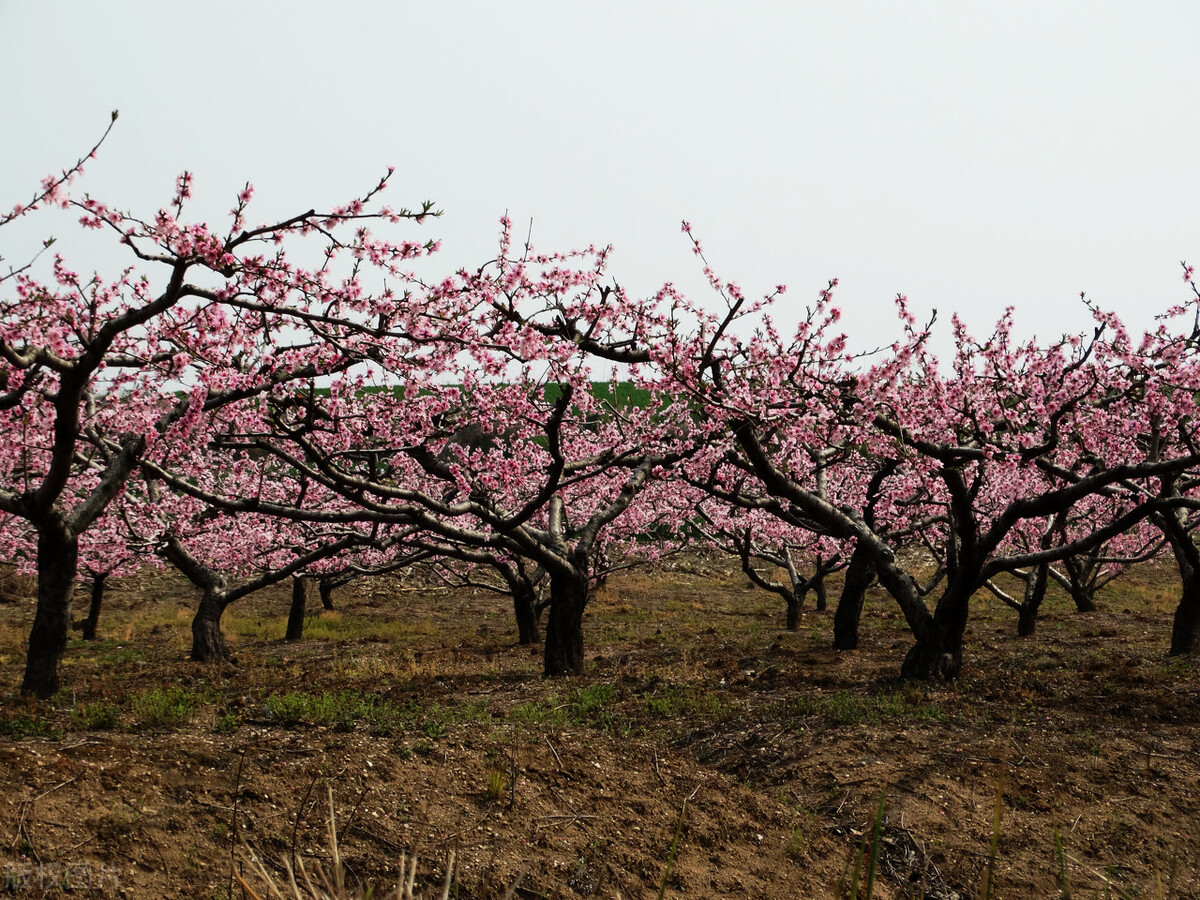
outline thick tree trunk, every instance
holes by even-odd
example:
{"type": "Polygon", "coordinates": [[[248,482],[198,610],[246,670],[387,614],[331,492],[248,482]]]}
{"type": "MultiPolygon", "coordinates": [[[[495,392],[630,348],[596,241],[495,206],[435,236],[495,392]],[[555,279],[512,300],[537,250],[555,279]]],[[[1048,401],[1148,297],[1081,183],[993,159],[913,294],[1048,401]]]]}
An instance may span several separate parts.
{"type": "Polygon", "coordinates": [[[1095,580],[1098,566],[1095,560],[1089,556],[1083,559],[1069,558],[1063,561],[1066,577],[1059,576],[1056,580],[1068,591],[1079,612],[1094,612],[1096,608],[1094,600],[1095,594],[1095,580]]]}
{"type": "Polygon", "coordinates": [[[795,631],[799,630],[802,614],[802,598],[794,591],[785,597],[786,607],[786,627],[788,631],[795,631]]]}
{"type": "Polygon", "coordinates": [[[1070,592],[1078,612],[1094,612],[1097,608],[1094,599],[1094,592],[1086,586],[1081,586],[1070,592]]]}
{"type": "Polygon", "coordinates": [[[1182,580],[1181,598],[1174,617],[1170,650],[1170,655],[1193,654],[1200,650],[1200,573],[1189,567],[1182,580]]]}
{"type": "Polygon", "coordinates": [[[873,581],[876,574],[875,564],[865,547],[856,546],[846,570],[844,586],[834,617],[834,649],[845,650],[857,649],[859,641],[859,625],[866,591],[873,581]]]}
{"type": "Polygon", "coordinates": [[[1048,563],[1037,567],[1027,580],[1023,600],[1018,612],[1018,635],[1022,637],[1032,636],[1035,632],[1038,613],[1046,592],[1049,573],[1048,563]]]}
{"type": "Polygon", "coordinates": [[[82,626],[82,639],[89,641],[95,640],[99,617],[102,605],[106,580],[110,574],[106,572],[93,574],[88,615],[82,626]]]}
{"type": "Polygon", "coordinates": [[[292,595],[286,631],[284,639],[288,641],[302,640],[306,608],[307,588],[307,578],[302,575],[292,577],[292,595]]]}
{"type": "Polygon", "coordinates": [[[221,617],[226,606],[223,589],[205,589],[192,624],[193,643],[191,653],[191,660],[198,662],[216,662],[228,660],[231,655],[220,626],[221,617]]]}
{"type": "Polygon", "coordinates": [[[535,644],[540,641],[538,616],[536,608],[536,597],[532,586],[527,582],[519,582],[512,585],[512,593],[515,617],[518,629],[519,643],[524,646],[535,644]]]}
{"type": "Polygon", "coordinates": [[[817,573],[812,581],[812,585],[815,596],[815,609],[819,612],[823,612],[827,610],[827,590],[825,578],[825,572],[821,567],[821,561],[818,557],[817,564],[818,568],[817,573]]]}
{"type": "Polygon", "coordinates": [[[582,618],[588,595],[588,578],[584,575],[550,573],[550,593],[551,599],[544,641],[544,676],[551,677],[582,674],[584,669],[582,618]]]}
{"type": "Polygon", "coordinates": [[[950,586],[939,601],[931,626],[924,635],[920,636],[905,658],[901,671],[902,678],[953,681],[959,676],[962,666],[963,638],[967,620],[971,590],[962,586],[950,586]]]}
{"type": "Polygon", "coordinates": [[[1028,637],[1033,636],[1036,630],[1037,608],[1022,604],[1018,609],[1018,619],[1017,632],[1019,637],[1028,637]]]}
{"type": "Polygon", "coordinates": [[[1029,637],[1035,634],[1036,629],[1037,609],[1022,604],[1018,611],[1018,636],[1023,637],[1029,637]]]}
{"type": "Polygon", "coordinates": [[[1200,553],[1190,533],[1184,526],[1181,510],[1172,510],[1161,517],[1158,523],[1170,545],[1178,567],[1181,581],[1181,593],[1173,623],[1170,650],[1170,655],[1191,654],[1200,650],[1200,577],[1200,553]]]}
{"type": "Polygon", "coordinates": [[[901,668],[902,678],[951,681],[957,678],[961,670],[962,662],[962,646],[961,637],[956,638],[941,628],[935,628],[927,638],[916,643],[907,654],[901,668]]]}
{"type": "Polygon", "coordinates": [[[78,540],[69,536],[59,527],[52,525],[38,529],[38,597],[34,622],[30,633],[26,667],[21,688],[21,695],[47,699],[53,697],[60,689],[59,664],[66,647],[70,618],[70,608],[78,562],[78,540]]]}
{"type": "Polygon", "coordinates": [[[318,588],[323,610],[328,611],[334,611],[334,606],[332,596],[332,592],[334,588],[334,584],[326,579],[320,579],[318,582],[318,588]]]}
{"type": "Polygon", "coordinates": [[[1065,579],[1061,575],[1055,578],[1068,592],[1075,604],[1078,612],[1096,612],[1095,597],[1101,566],[1099,561],[1104,549],[1103,545],[1084,555],[1065,559],[1062,566],[1066,573],[1065,579]]]}

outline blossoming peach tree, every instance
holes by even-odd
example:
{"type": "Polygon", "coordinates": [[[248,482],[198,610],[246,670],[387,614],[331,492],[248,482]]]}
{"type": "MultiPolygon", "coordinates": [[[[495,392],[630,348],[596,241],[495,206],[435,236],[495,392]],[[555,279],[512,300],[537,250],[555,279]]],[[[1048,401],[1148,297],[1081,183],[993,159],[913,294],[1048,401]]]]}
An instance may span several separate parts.
{"type": "MultiPolygon", "coordinates": [[[[705,272],[725,307],[713,316],[689,306],[669,289],[638,303],[569,310],[553,305],[521,321],[536,332],[557,334],[603,358],[653,367],[712,424],[728,448],[706,483],[729,500],[731,486],[783,520],[854,547],[898,604],[916,640],[901,669],[908,676],[954,678],[961,670],[964,632],[973,595],[1000,572],[1065,560],[1099,546],[1154,516],[1168,528],[1175,511],[1195,506],[1193,473],[1198,463],[1196,395],[1200,386],[1196,329],[1176,325],[1196,315],[1196,302],[1171,310],[1155,330],[1134,341],[1116,316],[1092,308],[1093,329],[1047,343],[1013,341],[1011,317],[1006,316],[987,340],[975,340],[956,319],[954,357],[944,369],[928,350],[929,329],[918,325],[903,297],[898,298],[903,338],[870,360],[848,354],[830,284],[786,338],[767,312],[780,291],[754,303],[735,284],[724,282],[705,264],[705,272]],[[897,518],[919,521],[945,572],[932,610],[900,553],[911,527],[897,527],[897,518]],[[856,497],[832,492],[814,460],[848,453],[866,460],[882,482],[856,497]],[[1101,517],[1070,516],[1074,531],[1067,540],[1016,543],[1014,535],[1054,533],[1053,523],[1099,495],[1109,501],[1101,517]]],[[[1187,589],[1175,625],[1195,619],[1187,589]]]]}
{"type": "Polygon", "coordinates": [[[256,226],[246,220],[253,190],[249,183],[238,193],[225,228],[187,221],[184,215],[193,190],[191,174],[180,175],[171,203],[144,219],[77,192],[74,185],[90,155],[42,184],[41,192],[0,218],[0,228],[51,206],[78,211],[82,227],[109,232],[131,264],[114,278],[80,276],[57,254],[44,276],[38,259],[2,275],[4,294],[0,308],[0,427],[8,436],[0,463],[0,513],[25,524],[36,535],[37,605],[21,692],[47,698],[59,689],[58,663],[65,646],[80,536],[96,525],[144,459],[171,470],[180,449],[207,438],[198,425],[215,411],[341,371],[381,353],[411,319],[411,309],[383,283],[382,276],[404,277],[403,264],[436,248],[433,243],[377,238],[368,225],[423,221],[435,212],[429,203],[416,210],[392,210],[378,201],[387,177],[360,198],[325,212],[311,210],[256,226]],[[300,243],[319,247],[314,266],[294,261],[290,250],[300,243]]]}
{"type": "Polygon", "coordinates": [[[982,341],[955,320],[953,357],[945,368],[928,351],[928,334],[898,298],[901,338],[874,357],[849,353],[830,283],[792,329],[782,329],[771,315],[783,286],[756,301],[703,266],[720,303],[715,313],[668,285],[641,299],[608,280],[608,248],[553,254],[515,247],[505,219],[496,260],[432,282],[405,268],[437,245],[375,235],[378,229],[436,216],[431,204],[396,211],[379,202],[388,178],[345,206],[250,224],[251,185],[239,191],[223,228],[186,220],[193,178],[182,174],[169,204],[143,220],[74,189],[86,159],[46,181],[32,199],[0,218],[0,227],[53,206],[77,211],[82,227],[109,233],[130,265],[114,278],[81,277],[58,255],[0,276],[0,426],[9,437],[0,453],[0,548],[31,556],[39,590],[22,691],[44,698],[56,693],[82,539],[116,559],[114,499],[135,510],[121,516],[205,589],[194,635],[198,658],[223,654],[218,617],[232,595],[223,580],[355,567],[367,572],[422,557],[520,575],[522,630],[530,638],[528,575],[543,572],[550,588],[543,665],[549,676],[583,669],[583,617],[592,584],[615,566],[705,533],[743,556],[783,560],[796,576],[779,590],[798,616],[796,552],[847,562],[847,586],[838,614],[840,646],[853,646],[865,583],[875,576],[898,604],[915,639],[901,670],[907,675],[953,677],[960,671],[971,597],[1001,572],[1026,571],[1036,586],[1050,564],[1084,555],[1152,521],[1173,549],[1186,579],[1172,648],[1194,649],[1200,622],[1199,568],[1184,511],[1194,509],[1200,358],[1195,321],[1200,293],[1136,342],[1114,316],[1093,309],[1090,331],[1047,343],[1014,341],[1009,315],[982,341]],[[921,585],[900,552],[915,539],[935,555],[940,577],[921,585]],[[352,549],[361,563],[331,560],[352,549]]]}
{"type": "MultiPolygon", "coordinates": [[[[554,299],[584,309],[602,297],[607,251],[590,248],[575,253],[540,255],[530,247],[512,254],[505,223],[498,259],[473,272],[463,271],[432,285],[409,285],[414,304],[438,312],[438,325],[412,337],[409,353],[374,358],[382,382],[372,387],[346,374],[331,379],[327,390],[264,396],[254,407],[259,420],[225,427],[225,409],[214,414],[209,431],[232,434],[276,465],[288,467],[334,500],[318,510],[264,497],[221,497],[177,476],[163,475],[174,488],[231,513],[257,513],[314,520],[371,522],[388,533],[403,531],[395,547],[423,551],[448,562],[489,566],[502,573],[540,567],[550,587],[544,640],[544,672],[551,676],[581,672],[584,664],[583,617],[592,584],[631,551],[646,556],[660,551],[664,520],[679,517],[650,501],[677,463],[706,445],[710,435],[691,407],[634,368],[620,376],[639,393],[636,402],[612,392],[613,378],[598,378],[591,355],[570,340],[523,326],[525,313],[554,299]]],[[[527,601],[520,611],[531,634],[527,601]]]]}

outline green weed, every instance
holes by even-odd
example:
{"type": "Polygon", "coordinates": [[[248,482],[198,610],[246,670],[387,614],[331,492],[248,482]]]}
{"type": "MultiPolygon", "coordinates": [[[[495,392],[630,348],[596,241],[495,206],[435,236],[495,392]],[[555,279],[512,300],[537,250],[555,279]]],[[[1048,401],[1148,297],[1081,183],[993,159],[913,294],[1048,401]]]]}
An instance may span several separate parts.
{"type": "Polygon", "coordinates": [[[860,842],[854,846],[838,883],[837,896],[843,900],[871,900],[873,892],[883,828],[884,812],[886,806],[887,786],[885,783],[875,812],[869,846],[865,834],[860,842]],[[861,893],[859,889],[863,877],[862,866],[865,859],[867,863],[866,883],[861,893]]]}
{"type": "Polygon", "coordinates": [[[1071,893],[1066,868],[1066,861],[1062,838],[1060,831],[1056,828],[1054,832],[1055,847],[1058,866],[1058,877],[1061,900],[1071,900],[1071,893]]]}
{"type": "Polygon", "coordinates": [[[663,900],[674,866],[685,819],[687,806],[687,801],[685,799],[676,827],[673,839],[668,852],[666,867],[656,900],[663,900]]]}
{"type": "Polygon", "coordinates": [[[583,727],[593,727],[617,736],[627,735],[633,730],[629,720],[616,709],[618,700],[616,688],[611,684],[597,683],[573,691],[564,696],[553,694],[541,700],[514,705],[509,711],[508,719],[514,723],[542,728],[583,727]]]}
{"type": "Polygon", "coordinates": [[[507,774],[504,770],[497,768],[491,768],[487,774],[487,782],[483,794],[484,802],[493,803],[498,801],[508,792],[509,780],[507,774]]]}
{"type": "Polygon", "coordinates": [[[22,715],[18,715],[10,718],[0,718],[0,737],[16,740],[27,738],[45,738],[56,739],[60,733],[49,722],[42,718],[22,715]]]}
{"type": "Polygon", "coordinates": [[[842,690],[831,695],[800,696],[791,698],[777,705],[773,711],[780,719],[818,719],[833,727],[878,724],[884,722],[934,723],[946,721],[945,711],[937,704],[929,704],[911,692],[902,691],[871,696],[860,696],[842,690]]]}
{"type": "Polygon", "coordinates": [[[787,847],[785,852],[791,859],[800,859],[811,844],[816,833],[818,825],[817,814],[812,810],[801,808],[798,812],[797,819],[791,826],[787,847]]]}
{"type": "Polygon", "coordinates": [[[737,706],[727,694],[707,690],[700,686],[677,686],[671,685],[661,691],[645,692],[643,698],[646,714],[653,718],[666,719],[684,718],[718,722],[729,721],[736,716],[737,706]]]}
{"type": "Polygon", "coordinates": [[[102,701],[87,703],[81,703],[72,708],[71,713],[72,722],[78,727],[90,731],[107,731],[117,729],[120,716],[120,709],[116,705],[102,701]]]}
{"type": "Polygon", "coordinates": [[[364,691],[345,690],[336,692],[311,693],[295,692],[271,696],[264,702],[270,718],[284,724],[303,723],[331,727],[339,731],[350,731],[361,725],[367,727],[374,736],[386,736],[398,731],[415,729],[427,738],[438,739],[446,735],[449,726],[468,723],[485,722],[491,718],[487,702],[471,701],[452,706],[433,705],[424,709],[414,704],[397,703],[364,691]]]}
{"type": "Polygon", "coordinates": [[[982,894],[983,900],[991,900],[994,889],[995,864],[997,856],[1003,809],[1003,800],[1004,780],[1002,775],[996,784],[992,835],[989,849],[984,888],[982,894]]]}
{"type": "Polygon", "coordinates": [[[132,696],[129,705],[131,715],[136,722],[143,727],[173,727],[189,722],[206,699],[201,694],[176,687],[162,689],[154,688],[132,696]]]}
{"type": "Polygon", "coordinates": [[[287,724],[300,723],[335,727],[341,730],[351,730],[356,723],[362,722],[374,725],[391,724],[400,718],[400,710],[392,704],[382,703],[372,696],[355,691],[343,691],[335,693],[326,692],[319,694],[295,692],[268,697],[266,707],[271,719],[287,724]]]}
{"type": "Polygon", "coordinates": [[[434,717],[425,717],[420,724],[420,731],[427,737],[435,740],[445,736],[446,732],[446,726],[444,722],[434,717]]]}
{"type": "MultiPolygon", "coordinates": [[[[415,637],[428,635],[434,631],[435,625],[431,622],[394,619],[373,620],[353,618],[327,612],[305,618],[304,640],[340,642],[409,642],[415,637]]],[[[226,621],[230,633],[252,641],[282,641],[286,629],[286,617],[260,618],[243,618],[233,617],[226,621]]]]}

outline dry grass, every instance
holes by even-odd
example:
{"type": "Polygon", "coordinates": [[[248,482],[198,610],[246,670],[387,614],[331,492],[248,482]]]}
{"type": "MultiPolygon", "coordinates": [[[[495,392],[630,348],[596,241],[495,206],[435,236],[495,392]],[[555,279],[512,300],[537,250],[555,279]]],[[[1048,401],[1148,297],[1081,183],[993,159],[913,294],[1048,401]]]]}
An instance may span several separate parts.
{"type": "MultiPolygon", "coordinates": [[[[333,795],[329,792],[328,844],[331,862],[328,873],[319,863],[310,872],[302,857],[298,857],[296,871],[286,861],[284,878],[275,875],[255,851],[247,846],[243,850],[257,879],[257,885],[267,896],[285,900],[369,900],[376,897],[380,900],[425,900],[426,895],[413,891],[418,869],[418,862],[415,855],[411,860],[402,852],[399,863],[399,877],[394,890],[377,896],[373,888],[353,889],[348,886],[346,870],[340,855],[333,795]]],[[[439,900],[448,900],[453,881],[454,867],[454,852],[450,851],[439,900]]],[[[253,900],[265,900],[243,876],[235,871],[232,876],[253,900]]],[[[505,895],[506,900],[516,891],[516,882],[505,895]]]]}

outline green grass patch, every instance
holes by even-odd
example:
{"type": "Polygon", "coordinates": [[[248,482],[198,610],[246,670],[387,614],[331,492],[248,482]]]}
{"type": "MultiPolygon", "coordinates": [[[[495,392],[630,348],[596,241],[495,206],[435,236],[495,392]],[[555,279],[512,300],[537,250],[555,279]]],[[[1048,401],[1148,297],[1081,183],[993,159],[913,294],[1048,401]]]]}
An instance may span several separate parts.
{"type": "MultiPolygon", "coordinates": [[[[590,385],[592,395],[597,399],[610,402],[619,409],[631,407],[645,409],[651,404],[651,393],[647,390],[638,388],[631,382],[621,381],[615,382],[597,381],[590,385]]],[[[555,403],[561,397],[562,389],[558,383],[550,383],[545,386],[543,395],[546,402],[555,403]]]]}
{"type": "MultiPolygon", "coordinates": [[[[303,640],[339,642],[372,641],[385,642],[404,642],[433,632],[433,623],[426,621],[406,621],[398,619],[373,620],[345,617],[335,613],[324,613],[305,618],[303,640]]],[[[231,618],[226,621],[230,633],[251,641],[281,641],[286,633],[287,616],[267,618],[231,618]]]]}
{"type": "Polygon", "coordinates": [[[66,650],[83,659],[93,660],[104,665],[113,666],[129,665],[146,661],[147,655],[143,648],[128,645],[130,643],[109,639],[87,641],[80,639],[73,639],[68,641],[66,650]]]}
{"type": "Polygon", "coordinates": [[[37,717],[21,715],[0,718],[0,737],[15,740],[30,738],[56,739],[60,737],[60,732],[44,719],[37,717]]]}
{"type": "Polygon", "coordinates": [[[507,720],[512,723],[537,728],[557,728],[566,727],[569,723],[565,704],[558,704],[558,695],[553,695],[544,699],[515,704],[510,709],[507,715],[507,720]]]}
{"type": "Polygon", "coordinates": [[[913,692],[890,692],[872,696],[862,696],[843,691],[828,695],[797,696],[776,704],[772,711],[773,716],[785,721],[790,719],[817,720],[831,727],[879,724],[885,722],[932,723],[946,721],[946,713],[939,705],[927,703],[913,692]]]}
{"type": "Polygon", "coordinates": [[[331,726],[339,730],[352,730],[357,724],[362,723],[381,728],[390,728],[411,717],[411,713],[393,704],[384,702],[371,695],[356,691],[342,691],[334,693],[325,692],[320,694],[292,692],[267,698],[265,706],[270,718],[285,723],[302,723],[331,726]]]}
{"type": "Polygon", "coordinates": [[[539,728],[593,727],[617,736],[627,736],[632,730],[632,725],[628,717],[620,711],[618,692],[612,684],[598,683],[574,690],[566,694],[551,694],[540,700],[514,705],[508,713],[508,720],[517,724],[539,728]]]}
{"type": "Polygon", "coordinates": [[[736,717],[739,708],[728,694],[708,690],[701,686],[685,685],[670,685],[643,693],[642,697],[646,714],[654,719],[669,719],[686,718],[712,722],[728,721],[736,717]]]}
{"type": "Polygon", "coordinates": [[[174,727],[190,722],[198,710],[208,699],[202,694],[176,687],[162,689],[154,688],[132,696],[129,702],[129,712],[134,724],[144,727],[174,727]]]}
{"type": "Polygon", "coordinates": [[[132,730],[146,728],[175,728],[190,723],[200,709],[211,701],[208,694],[178,687],[154,688],[131,695],[122,702],[102,700],[77,703],[70,708],[71,723],[77,728],[90,731],[132,730]]]}
{"type": "Polygon", "coordinates": [[[450,726],[491,720],[488,705],[482,701],[470,701],[452,706],[433,705],[425,708],[413,703],[397,703],[364,691],[346,690],[337,692],[310,693],[294,692],[267,697],[264,709],[270,718],[284,724],[302,723],[332,727],[340,731],[350,731],[363,725],[376,734],[383,735],[411,730],[431,739],[443,738],[450,726]]]}
{"type": "Polygon", "coordinates": [[[121,715],[121,709],[117,705],[103,701],[78,703],[71,711],[71,718],[76,727],[89,731],[107,731],[116,730],[119,726],[121,715]]]}

